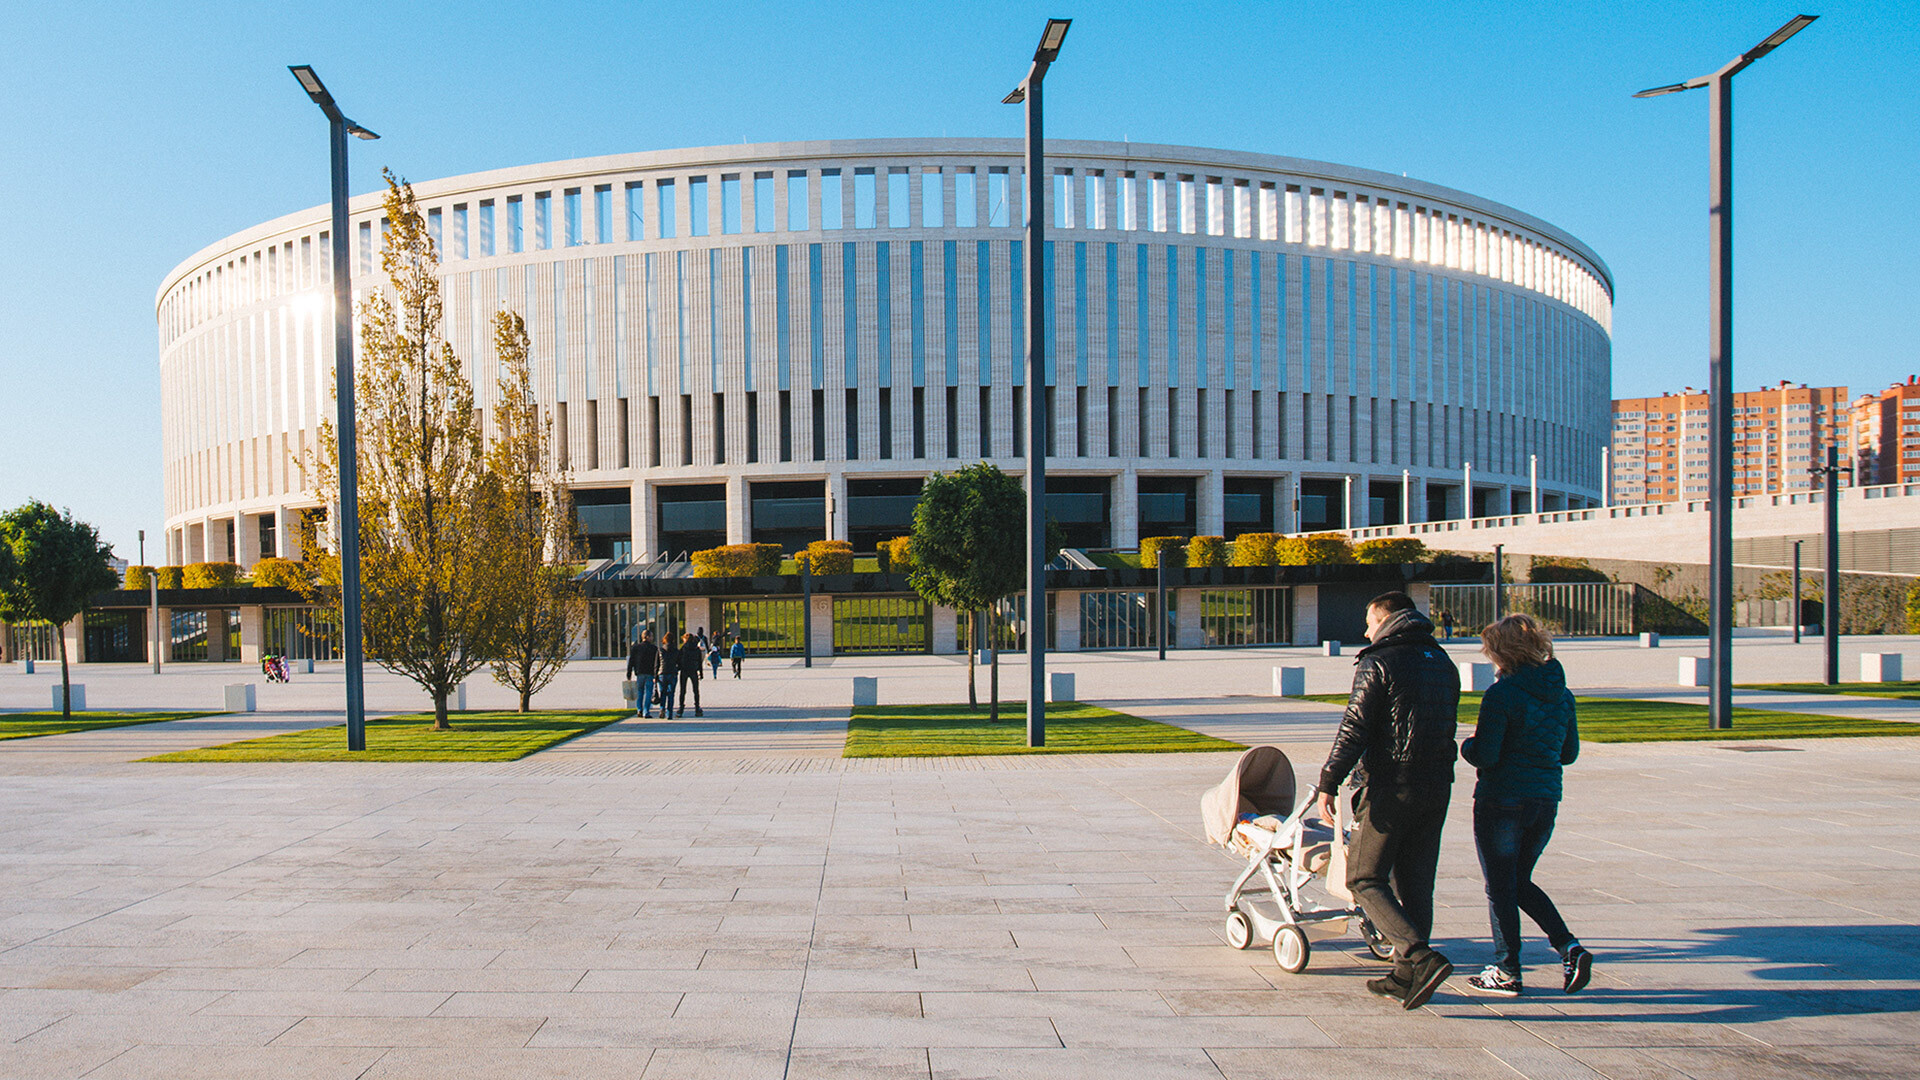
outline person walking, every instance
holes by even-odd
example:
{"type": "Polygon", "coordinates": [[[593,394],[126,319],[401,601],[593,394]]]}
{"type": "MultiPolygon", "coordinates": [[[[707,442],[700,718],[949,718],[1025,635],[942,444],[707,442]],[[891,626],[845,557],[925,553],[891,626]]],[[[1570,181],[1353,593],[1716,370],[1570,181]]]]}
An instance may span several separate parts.
{"type": "Polygon", "coordinates": [[[1453,779],[1459,686],[1458,670],[1434,638],[1433,627],[1405,593],[1395,591],[1373,598],[1366,611],[1366,635],[1371,643],[1356,655],[1353,689],[1318,783],[1318,812],[1330,824],[1336,822],[1336,793],[1350,775],[1358,786],[1353,803],[1359,826],[1348,843],[1347,884],[1370,923],[1394,946],[1395,967],[1389,976],[1366,983],[1372,993],[1399,1001],[1407,1011],[1423,1006],[1454,969],[1446,957],[1430,947],[1437,864],[1453,779]]]}
{"type": "Polygon", "coordinates": [[[742,677],[742,667],[746,652],[743,641],[737,633],[733,638],[729,653],[731,662],[733,677],[737,680],[742,677]]]}
{"type": "Polygon", "coordinates": [[[1562,792],[1562,768],[1577,761],[1579,746],[1576,706],[1548,632],[1531,616],[1515,613],[1484,629],[1481,650],[1494,664],[1498,678],[1482,699],[1475,733],[1461,744],[1461,757],[1477,769],[1473,811],[1474,833],[1486,888],[1495,961],[1466,982],[1471,991],[1495,996],[1516,997],[1522,993],[1520,914],[1523,910],[1544,933],[1562,961],[1563,991],[1570,994],[1585,988],[1591,978],[1592,955],[1575,939],[1550,898],[1531,878],[1552,833],[1562,792]]]}
{"type": "Polygon", "coordinates": [[[1442,632],[1442,641],[1451,641],[1454,635],[1455,626],[1454,619],[1451,612],[1443,609],[1440,613],[1438,624],[1442,632]]]}
{"type": "Polygon", "coordinates": [[[707,657],[711,665],[713,677],[717,682],[723,658],[723,638],[717,633],[711,642],[707,657]]]}
{"type": "Polygon", "coordinates": [[[679,672],[679,704],[677,715],[683,718],[689,689],[692,694],[696,717],[703,716],[700,698],[700,686],[704,657],[695,635],[689,633],[685,635],[677,657],[679,672]]]}
{"type": "Polygon", "coordinates": [[[624,677],[636,683],[635,702],[638,716],[649,719],[660,662],[660,651],[652,640],[652,630],[642,629],[638,639],[630,648],[624,677]]]}
{"type": "Polygon", "coordinates": [[[663,718],[672,718],[674,713],[675,694],[679,676],[678,652],[673,633],[670,627],[661,637],[659,645],[659,672],[656,683],[663,718]]]}

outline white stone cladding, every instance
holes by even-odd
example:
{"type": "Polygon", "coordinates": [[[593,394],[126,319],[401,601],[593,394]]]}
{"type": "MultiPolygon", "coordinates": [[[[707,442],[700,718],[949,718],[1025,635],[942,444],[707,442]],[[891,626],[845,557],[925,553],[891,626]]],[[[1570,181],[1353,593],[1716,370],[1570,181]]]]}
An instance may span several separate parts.
{"type": "MultiPolygon", "coordinates": [[[[631,488],[635,552],[652,550],[654,486],[727,484],[727,538],[749,537],[747,481],[821,478],[843,507],[848,478],[921,476],[983,458],[1017,472],[1015,399],[1024,399],[1023,158],[1017,140],[909,139],[744,145],[580,159],[415,183],[443,250],[445,337],[467,362],[481,407],[491,410],[495,374],[489,319],[503,305],[527,316],[539,390],[578,486],[631,488]],[[788,461],[781,457],[781,395],[786,396],[788,461]],[[804,223],[789,202],[804,191],[804,223]]],[[[1469,462],[1477,494],[1500,513],[1527,487],[1528,455],[1538,454],[1545,509],[1597,503],[1610,419],[1610,272],[1589,248],[1544,221],[1463,192],[1348,166],[1240,152],[1138,144],[1049,142],[1051,295],[1047,332],[1056,419],[1049,475],[1111,477],[1112,544],[1134,544],[1141,477],[1193,477],[1196,532],[1220,532],[1228,481],[1272,481],[1275,525],[1288,530],[1302,481],[1354,479],[1351,502],[1333,520],[1371,525],[1369,495],[1411,477],[1411,519],[1426,518],[1428,484],[1458,487],[1469,462]]],[[[157,291],[168,561],[258,558],[263,518],[288,552],[297,510],[317,505],[299,469],[333,407],[326,207],[315,207],[235,234],[179,264],[157,291]]],[[[378,195],[352,199],[355,286],[377,287],[378,195]]]]}

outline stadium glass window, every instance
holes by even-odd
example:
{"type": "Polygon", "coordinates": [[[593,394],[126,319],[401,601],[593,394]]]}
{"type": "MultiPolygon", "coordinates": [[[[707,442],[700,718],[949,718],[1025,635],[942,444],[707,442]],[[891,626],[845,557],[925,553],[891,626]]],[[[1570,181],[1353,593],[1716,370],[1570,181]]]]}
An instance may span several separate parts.
{"type": "Polygon", "coordinates": [[[988,203],[988,226],[995,228],[1006,227],[1009,223],[1010,209],[1008,203],[1009,192],[1008,173],[1006,167],[990,167],[988,175],[987,197],[988,203]]]}
{"type": "MultiPolygon", "coordinates": [[[[359,228],[359,273],[364,275],[372,273],[373,261],[373,241],[372,224],[368,222],[361,222],[359,228]]],[[[215,280],[216,286],[221,279],[216,276],[215,280]]]]}
{"type": "Polygon", "coordinates": [[[908,169],[904,167],[890,167],[888,173],[889,227],[898,229],[912,226],[910,197],[911,177],[908,169]]]}
{"type": "Polygon", "coordinates": [[[572,188],[563,190],[564,242],[566,246],[579,246],[583,236],[582,219],[582,200],[580,188],[572,188]]]}
{"type": "Polygon", "coordinates": [[[1155,173],[1149,175],[1148,188],[1148,230],[1154,232],[1167,232],[1167,182],[1165,174],[1155,173]]]}
{"type": "Polygon", "coordinates": [[[495,205],[493,200],[482,200],[478,205],[478,252],[481,257],[489,257],[495,255],[495,205]]]}
{"type": "Polygon", "coordinates": [[[788,218],[787,227],[789,231],[806,231],[810,228],[809,217],[809,205],[808,176],[804,170],[790,170],[787,175],[788,201],[788,218]]]}
{"type": "Polygon", "coordinates": [[[844,191],[840,168],[821,170],[821,230],[837,230],[844,228],[844,191]]]}
{"type": "Polygon", "coordinates": [[[1084,176],[1084,210],[1082,216],[1085,229],[1107,229],[1107,183],[1104,170],[1091,170],[1084,176]]]}
{"type": "Polygon", "coordinates": [[[656,217],[656,238],[663,239],[675,237],[677,229],[676,190],[674,180],[662,180],[655,183],[657,208],[656,217]]]}
{"type": "Polygon", "coordinates": [[[1226,194],[1221,177],[1208,177],[1205,182],[1205,207],[1207,222],[1207,235],[1221,236],[1226,234],[1226,194]]]}
{"type": "Polygon", "coordinates": [[[1138,206],[1137,177],[1132,171],[1121,173],[1117,180],[1117,227],[1124,231],[1137,231],[1139,226],[1138,217],[1138,206]]]}
{"type": "Polygon", "coordinates": [[[689,236],[704,236],[709,234],[708,180],[705,176],[689,177],[688,189],[689,193],[689,236]]]}
{"type": "Polygon", "coordinates": [[[627,212],[626,239],[629,243],[645,239],[644,226],[644,186],[642,182],[635,181],[625,184],[626,212],[627,212]]]}
{"type": "MultiPolygon", "coordinates": [[[[442,210],[438,208],[430,208],[427,215],[427,228],[429,237],[435,249],[444,252],[443,231],[443,217],[442,210]]],[[[256,259],[254,264],[257,275],[261,263],[256,259]]]]}
{"type": "Polygon", "coordinates": [[[859,229],[870,229],[876,227],[876,180],[873,167],[856,168],[854,178],[854,228],[859,229]]]}
{"type": "Polygon", "coordinates": [[[507,236],[509,253],[519,253],[524,251],[524,204],[521,196],[509,196],[507,202],[507,236]]]}
{"type": "Polygon", "coordinates": [[[754,177],[754,232],[765,233],[773,232],[777,229],[774,174],[770,171],[756,173],[754,177]]]}
{"type": "Polygon", "coordinates": [[[552,201],[550,192],[536,192],[534,212],[534,244],[536,250],[549,250],[552,245],[552,201]]]}
{"type": "Polygon", "coordinates": [[[1064,229],[1074,228],[1073,180],[1074,176],[1072,169],[1054,171],[1051,197],[1054,212],[1053,227],[1064,229]]]}
{"type": "Polygon", "coordinates": [[[1182,175],[1178,177],[1176,188],[1178,221],[1177,226],[1179,233],[1192,234],[1198,230],[1197,218],[1198,214],[1196,184],[1195,178],[1190,175],[1182,175]]]}
{"type": "Polygon", "coordinates": [[[978,180],[976,171],[971,168],[959,168],[954,175],[954,225],[958,228],[973,228],[978,226],[978,180]]]}
{"type": "Polygon", "coordinates": [[[450,241],[451,258],[463,260],[469,258],[468,236],[469,232],[469,210],[467,204],[454,204],[452,211],[452,225],[450,241]]]}
{"type": "Polygon", "coordinates": [[[611,185],[597,185],[594,190],[595,226],[595,243],[608,244],[613,243],[613,202],[611,185]]]}
{"type": "Polygon", "coordinates": [[[921,174],[922,202],[922,226],[928,228],[941,228],[944,223],[944,194],[942,178],[943,174],[938,167],[924,168],[921,174]]]}
{"type": "Polygon", "coordinates": [[[722,233],[727,234],[739,234],[742,230],[741,182],[738,174],[724,174],[721,178],[721,199],[722,233]]]}

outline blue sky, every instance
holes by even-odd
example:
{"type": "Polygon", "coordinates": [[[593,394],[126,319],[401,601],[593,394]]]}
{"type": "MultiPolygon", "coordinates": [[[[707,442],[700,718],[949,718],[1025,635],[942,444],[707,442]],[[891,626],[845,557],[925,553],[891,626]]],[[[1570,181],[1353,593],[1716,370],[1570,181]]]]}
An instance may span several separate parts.
{"type": "Polygon", "coordinates": [[[371,190],[383,165],[417,180],[548,160],[659,148],[823,137],[1018,136],[1020,112],[998,101],[1019,78],[1046,15],[1076,19],[1047,89],[1051,136],[1199,145],[1300,156],[1396,172],[1496,199],[1560,225],[1599,252],[1616,275],[1614,393],[1631,396],[1705,382],[1705,92],[1636,102],[1632,91],[1710,72],[1802,9],[1823,18],[1738,78],[1736,383],[1743,389],[1786,378],[1875,389],[1920,370],[1920,88],[1920,4],[1600,3],[941,4],[361,3],[118,4],[81,2],[0,11],[8,53],[0,78],[10,123],[0,167],[0,432],[0,508],[39,496],[96,523],[124,556],[135,556],[134,531],[162,529],[154,291],[169,268],[213,240],[326,198],[325,124],[285,68],[312,62],[351,114],[385,138],[355,145],[355,191],[371,190]]]}

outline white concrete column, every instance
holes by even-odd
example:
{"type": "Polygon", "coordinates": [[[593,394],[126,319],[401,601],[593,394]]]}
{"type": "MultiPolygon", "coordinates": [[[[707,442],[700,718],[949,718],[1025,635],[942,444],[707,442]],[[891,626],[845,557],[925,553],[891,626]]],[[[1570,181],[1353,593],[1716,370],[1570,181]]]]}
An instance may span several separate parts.
{"type": "Polygon", "coordinates": [[[1055,638],[1054,651],[1073,652],[1080,650],[1080,592],[1063,590],[1054,593],[1055,613],[1055,638]]]}
{"type": "Polygon", "coordinates": [[[811,634],[813,655],[817,658],[825,658],[833,656],[833,596],[816,593],[811,597],[811,634]]]}
{"type": "Polygon", "coordinates": [[[847,506],[847,479],[844,471],[829,472],[826,481],[826,490],[828,525],[826,538],[832,540],[850,540],[847,506]]]}
{"type": "Polygon", "coordinates": [[[1186,649],[1201,648],[1206,645],[1201,619],[1201,590],[1188,588],[1172,590],[1177,594],[1175,616],[1175,633],[1174,638],[1176,647],[1186,649]]]}
{"type": "Polygon", "coordinates": [[[70,663],[84,663],[88,660],[85,655],[84,646],[85,612],[82,612],[63,625],[60,632],[65,641],[67,654],[70,663]]]}
{"type": "Polygon", "coordinates": [[[1196,478],[1196,535],[1214,536],[1221,535],[1224,529],[1224,496],[1222,471],[1211,470],[1196,478]]]}
{"type": "Polygon", "coordinates": [[[1137,550],[1140,539],[1138,525],[1138,475],[1133,468],[1127,467],[1114,480],[1111,520],[1111,541],[1114,547],[1123,550],[1137,550]]]}
{"type": "Polygon", "coordinates": [[[955,609],[936,605],[931,608],[931,650],[934,654],[943,655],[958,654],[962,652],[958,637],[958,613],[955,609]]]}
{"type": "Polygon", "coordinates": [[[1297,646],[1311,646],[1317,644],[1319,639],[1318,596],[1318,587],[1313,585],[1294,586],[1292,591],[1294,610],[1294,623],[1293,644],[1297,646]]]}
{"type": "Polygon", "coordinates": [[[632,482],[630,500],[631,530],[633,538],[635,561],[649,561],[658,553],[657,516],[653,503],[655,485],[650,481],[642,479],[632,482]]]}
{"type": "Polygon", "coordinates": [[[1406,588],[1406,592],[1419,610],[1431,615],[1431,587],[1429,583],[1423,582],[1410,582],[1406,588]]]}
{"type": "Polygon", "coordinates": [[[264,607],[260,605],[246,605],[239,608],[241,643],[241,662],[249,664],[258,664],[262,658],[264,639],[264,607]]]}
{"type": "Polygon", "coordinates": [[[744,544],[749,542],[751,534],[749,489],[746,477],[736,474],[729,474],[726,479],[726,535],[728,544],[744,544]]]}

